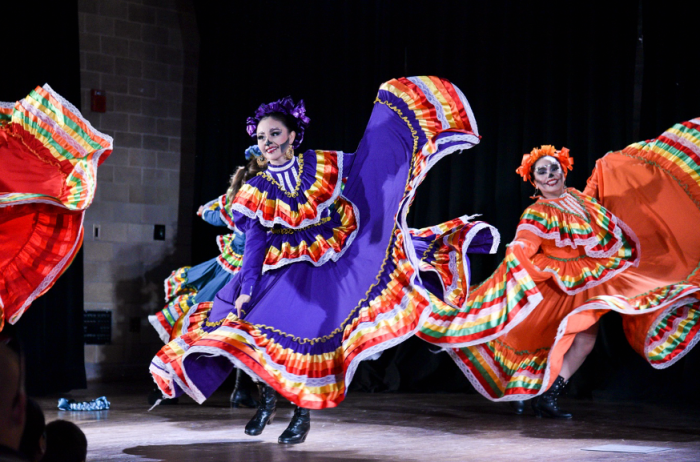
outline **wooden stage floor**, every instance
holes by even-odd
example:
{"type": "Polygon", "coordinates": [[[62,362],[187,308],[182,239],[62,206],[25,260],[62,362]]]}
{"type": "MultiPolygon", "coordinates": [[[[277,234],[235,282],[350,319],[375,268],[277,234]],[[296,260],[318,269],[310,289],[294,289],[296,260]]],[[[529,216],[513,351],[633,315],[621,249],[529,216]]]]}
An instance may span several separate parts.
{"type": "Polygon", "coordinates": [[[291,404],[281,399],[276,420],[257,438],[243,434],[243,426],[254,413],[253,409],[232,409],[228,407],[228,395],[222,391],[200,406],[185,397],[178,405],[159,406],[149,413],[146,398],[149,387],[125,384],[97,385],[62,395],[77,400],[92,399],[105,394],[112,404],[110,411],[90,412],[57,411],[56,406],[58,395],[38,399],[49,421],[59,418],[74,421],[86,432],[89,444],[88,461],[222,461],[268,462],[287,461],[299,462],[422,461],[505,461],[700,461],[700,409],[677,405],[669,406],[615,402],[562,399],[563,407],[575,414],[571,422],[536,418],[529,409],[524,416],[512,415],[507,405],[492,403],[477,395],[451,394],[379,394],[351,393],[339,408],[312,412],[312,428],[306,442],[295,447],[277,444],[277,437],[285,429],[292,412],[291,404]],[[590,452],[582,449],[606,444],[619,444],[673,448],[660,454],[630,454],[606,452],[590,452]]]}

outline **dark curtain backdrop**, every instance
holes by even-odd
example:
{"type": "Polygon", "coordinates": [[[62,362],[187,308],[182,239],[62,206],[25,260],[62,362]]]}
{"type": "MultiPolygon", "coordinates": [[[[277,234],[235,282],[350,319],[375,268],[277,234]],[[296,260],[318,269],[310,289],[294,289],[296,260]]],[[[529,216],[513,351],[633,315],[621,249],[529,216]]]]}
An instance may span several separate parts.
{"type": "MultiPolygon", "coordinates": [[[[9,8],[10,15],[4,21],[7,27],[6,33],[12,36],[12,44],[6,44],[3,51],[3,71],[0,80],[0,101],[15,101],[21,99],[37,86],[47,83],[60,94],[80,108],[80,73],[78,11],[77,0],[58,2],[43,2],[40,9],[35,2],[14,2],[9,8]]],[[[25,355],[26,367],[26,386],[30,396],[86,387],[83,336],[83,259],[81,250],[69,268],[46,294],[35,301],[16,324],[25,355]]]]}
{"type": "MultiPolygon", "coordinates": [[[[655,137],[675,122],[700,115],[699,99],[689,88],[691,76],[697,78],[698,65],[691,61],[692,16],[679,15],[672,5],[636,0],[614,1],[605,11],[582,2],[448,1],[322,1],[288,2],[264,0],[245,4],[198,2],[197,14],[201,40],[199,80],[195,204],[201,204],[223,193],[233,168],[244,163],[243,150],[253,142],[245,133],[245,120],[259,104],[287,96],[305,99],[311,121],[302,149],[321,148],[354,151],[361,137],[380,83],[395,77],[428,74],[448,78],[462,89],[471,104],[483,139],[479,147],[444,160],[434,168],[419,190],[410,219],[418,227],[435,224],[460,215],[477,213],[500,230],[504,244],[512,239],[521,212],[531,201],[532,188],[513,173],[523,153],[544,143],[570,147],[576,163],[568,184],[582,190],[597,158],[639,139],[655,137]]],[[[571,393],[584,397],[596,393],[622,398],[663,396],[673,387],[697,391],[698,352],[694,352],[667,371],[654,371],[632,352],[624,340],[618,317],[607,315],[603,324],[598,346],[574,381],[571,393]]],[[[423,342],[414,339],[386,352],[378,361],[362,363],[352,386],[356,389],[383,391],[468,391],[471,387],[446,354],[433,354],[423,342]]],[[[193,264],[216,255],[214,237],[219,231],[194,218],[193,264]]],[[[503,249],[497,256],[473,258],[474,280],[486,278],[503,255],[503,249]]]]}

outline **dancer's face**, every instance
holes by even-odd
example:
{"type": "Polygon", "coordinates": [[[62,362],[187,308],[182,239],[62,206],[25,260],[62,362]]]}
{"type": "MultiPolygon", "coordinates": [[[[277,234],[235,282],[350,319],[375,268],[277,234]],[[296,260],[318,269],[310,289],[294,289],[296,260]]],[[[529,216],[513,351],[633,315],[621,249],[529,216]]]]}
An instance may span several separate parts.
{"type": "Polygon", "coordinates": [[[550,156],[546,156],[537,160],[533,167],[533,176],[535,184],[545,198],[550,199],[560,197],[566,189],[564,172],[558,160],[550,156]]]}
{"type": "Polygon", "coordinates": [[[291,131],[280,121],[273,117],[266,117],[259,122],[257,129],[257,138],[258,146],[269,163],[273,165],[282,165],[287,161],[284,157],[285,152],[293,142],[295,138],[295,132],[291,131]]]}

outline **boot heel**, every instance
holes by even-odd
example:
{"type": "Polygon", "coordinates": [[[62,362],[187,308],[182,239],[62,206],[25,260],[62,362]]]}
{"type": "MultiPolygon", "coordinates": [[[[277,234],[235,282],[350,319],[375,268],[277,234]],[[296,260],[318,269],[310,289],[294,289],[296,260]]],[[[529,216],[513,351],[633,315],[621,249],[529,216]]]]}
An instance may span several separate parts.
{"type": "Polygon", "coordinates": [[[552,386],[545,392],[538,397],[532,400],[532,408],[536,416],[540,417],[544,416],[549,418],[566,419],[571,419],[572,415],[560,409],[558,405],[558,398],[567,382],[559,375],[552,386]]]}
{"type": "Polygon", "coordinates": [[[310,413],[308,409],[296,407],[294,414],[288,426],[278,439],[279,444],[299,444],[304,442],[310,430],[310,413]]]}
{"type": "Polygon", "coordinates": [[[260,400],[258,408],[255,415],[253,417],[247,424],[245,428],[245,433],[251,436],[256,436],[262,433],[265,427],[272,422],[276,413],[276,397],[274,389],[262,383],[258,385],[260,392],[260,400]]]}

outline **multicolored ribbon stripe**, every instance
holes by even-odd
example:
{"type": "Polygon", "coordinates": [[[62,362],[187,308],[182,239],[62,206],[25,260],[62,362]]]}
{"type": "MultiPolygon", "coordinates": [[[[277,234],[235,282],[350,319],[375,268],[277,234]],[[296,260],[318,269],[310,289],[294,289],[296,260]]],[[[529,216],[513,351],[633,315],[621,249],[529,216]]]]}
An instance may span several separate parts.
{"type": "MultiPolygon", "coordinates": [[[[627,315],[655,317],[639,353],[655,368],[660,369],[668,367],[680,359],[700,341],[700,263],[682,282],[660,287],[635,297],[626,297],[615,295],[593,297],[570,313],[561,323],[555,342],[551,347],[533,351],[515,351],[496,339],[486,343],[477,344],[449,351],[452,357],[478,391],[491,400],[513,400],[530,398],[545,392],[552,380],[550,366],[554,355],[561,356],[566,352],[560,345],[561,339],[569,333],[568,327],[570,319],[586,311],[593,311],[598,318],[608,311],[615,311],[627,315]]],[[[674,126],[655,139],[633,144],[621,151],[606,154],[610,156],[622,155],[636,158],[671,175],[700,210],[700,119],[694,119],[674,126]]]]}
{"type": "Polygon", "coordinates": [[[63,178],[59,193],[50,195],[29,190],[17,191],[0,191],[0,208],[4,208],[3,217],[7,219],[30,215],[35,216],[30,238],[22,245],[20,250],[0,271],[0,330],[6,319],[15,324],[34,299],[46,292],[68,267],[79,250],[83,240],[82,215],[95,196],[97,169],[113,150],[112,138],[95,130],[76,108],[55,92],[48,84],[34,90],[25,98],[13,104],[0,103],[0,135],[10,148],[38,159],[63,178]]]}
{"type": "Polygon", "coordinates": [[[432,165],[442,156],[472,147],[479,141],[476,125],[466,100],[459,90],[448,81],[434,77],[417,77],[392,80],[381,86],[376,103],[386,105],[406,123],[414,140],[412,164],[384,262],[374,284],[342,325],[327,338],[311,340],[285,337],[282,333],[266,326],[254,326],[238,319],[231,312],[220,327],[209,333],[193,331],[163,348],[151,364],[151,371],[157,383],[166,396],[173,396],[179,387],[200,403],[207,398],[189,380],[182,366],[182,358],[195,344],[197,350],[220,355],[271,385],[282,395],[296,404],[307,408],[316,409],[337,406],[344,398],[346,389],[360,361],[404,340],[416,332],[434,304],[447,305],[428,293],[417,280],[420,257],[414,254],[406,219],[416,189],[432,165]]]}

